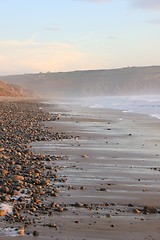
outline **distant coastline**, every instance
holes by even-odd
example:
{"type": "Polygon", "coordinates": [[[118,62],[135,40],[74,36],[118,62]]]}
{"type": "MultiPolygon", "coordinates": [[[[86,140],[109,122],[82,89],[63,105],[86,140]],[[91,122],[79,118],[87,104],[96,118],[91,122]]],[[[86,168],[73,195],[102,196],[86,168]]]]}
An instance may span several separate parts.
{"type": "Polygon", "coordinates": [[[26,88],[37,92],[37,94],[43,97],[50,97],[54,98],[61,97],[77,97],[108,96],[129,95],[160,94],[160,66],[147,66],[145,67],[129,67],[114,69],[109,69],[107,70],[103,69],[99,70],[83,70],[68,72],[60,72],[54,73],[54,72],[31,74],[25,74],[5,76],[1,76],[0,79],[10,83],[20,84],[26,88]]]}

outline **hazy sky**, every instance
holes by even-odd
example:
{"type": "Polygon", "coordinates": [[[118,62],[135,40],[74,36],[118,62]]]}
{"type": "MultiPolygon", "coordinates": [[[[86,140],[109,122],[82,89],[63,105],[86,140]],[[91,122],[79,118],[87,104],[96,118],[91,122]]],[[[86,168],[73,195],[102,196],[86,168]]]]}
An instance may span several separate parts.
{"type": "Polygon", "coordinates": [[[160,0],[0,0],[0,75],[7,74],[44,72],[51,71],[67,71],[81,69],[104,69],[131,66],[160,65],[160,0]]]}

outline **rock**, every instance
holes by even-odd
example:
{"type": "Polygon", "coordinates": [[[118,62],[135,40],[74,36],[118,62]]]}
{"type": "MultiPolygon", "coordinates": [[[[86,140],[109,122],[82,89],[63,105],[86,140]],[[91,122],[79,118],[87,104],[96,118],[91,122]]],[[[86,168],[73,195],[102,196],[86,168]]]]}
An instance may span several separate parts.
{"type": "Polygon", "coordinates": [[[21,227],[21,228],[17,230],[17,233],[20,235],[24,235],[24,227],[21,227]]]}
{"type": "Polygon", "coordinates": [[[13,193],[14,196],[20,196],[20,192],[16,190],[14,190],[13,193]]]}
{"type": "Polygon", "coordinates": [[[35,230],[33,232],[33,236],[39,236],[39,232],[35,230]]]}
{"type": "Polygon", "coordinates": [[[6,175],[8,172],[7,170],[3,169],[1,171],[2,176],[6,175]]]}
{"type": "Polygon", "coordinates": [[[81,203],[75,202],[77,203],[73,204],[73,206],[78,207],[83,207],[83,204],[81,203]]]}
{"type": "Polygon", "coordinates": [[[144,213],[156,214],[158,212],[156,208],[152,206],[145,206],[143,210],[143,214],[144,213]]]}
{"type": "Polygon", "coordinates": [[[12,180],[15,181],[23,181],[24,179],[24,177],[19,175],[14,175],[13,177],[12,175],[12,180]]]}
{"type": "Polygon", "coordinates": [[[3,189],[3,192],[7,193],[11,192],[10,191],[9,187],[5,186],[1,189],[3,189]]]}
{"type": "Polygon", "coordinates": [[[140,210],[136,208],[135,210],[134,208],[132,212],[138,214],[142,212],[140,210]]]}
{"type": "Polygon", "coordinates": [[[115,227],[115,225],[113,224],[111,224],[111,227],[115,227]]]}
{"type": "Polygon", "coordinates": [[[10,200],[10,196],[8,195],[2,195],[1,197],[0,195],[0,199],[5,202],[9,202],[10,200]]]}
{"type": "Polygon", "coordinates": [[[56,228],[57,227],[56,223],[50,223],[46,225],[51,228],[56,228]]]}
{"type": "Polygon", "coordinates": [[[89,157],[85,154],[80,156],[83,158],[87,158],[89,157]]]}
{"type": "Polygon", "coordinates": [[[105,188],[100,188],[99,191],[107,191],[107,189],[105,188]]]}
{"type": "Polygon", "coordinates": [[[4,217],[7,213],[7,211],[5,210],[0,209],[0,217],[4,217]]]}
{"type": "Polygon", "coordinates": [[[64,210],[64,208],[59,206],[60,207],[57,207],[56,211],[61,212],[65,211],[64,210]]]}
{"type": "Polygon", "coordinates": [[[134,207],[134,205],[132,204],[128,204],[128,207],[134,207]]]}

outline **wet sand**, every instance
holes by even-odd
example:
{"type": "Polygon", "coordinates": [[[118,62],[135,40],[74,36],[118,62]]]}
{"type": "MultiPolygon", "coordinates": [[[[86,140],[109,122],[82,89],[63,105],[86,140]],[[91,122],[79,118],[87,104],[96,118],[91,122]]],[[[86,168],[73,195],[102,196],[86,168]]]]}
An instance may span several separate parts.
{"type": "MultiPolygon", "coordinates": [[[[64,214],[64,218],[56,219],[60,226],[63,226],[61,233],[57,232],[54,236],[62,239],[79,239],[124,239],[124,235],[127,239],[159,239],[159,200],[160,194],[159,187],[160,175],[159,171],[160,151],[159,147],[160,141],[158,129],[160,124],[159,120],[144,115],[125,113],[113,110],[100,110],[76,107],[64,115],[62,110],[60,120],[55,122],[54,127],[59,131],[64,131],[76,137],[68,141],[44,143],[34,144],[35,149],[42,152],[68,156],[68,160],[58,162],[62,167],[61,176],[67,176],[67,181],[60,186],[62,192],[55,201],[60,203],[64,202],[70,209],[64,214]],[[72,207],[75,203],[80,203],[89,205],[92,209],[72,207]],[[152,210],[145,211],[145,206],[152,210]],[[157,214],[153,213],[155,208],[157,214]]],[[[57,113],[59,110],[54,109],[57,113]]]]}
{"type": "MultiPolygon", "coordinates": [[[[45,122],[48,129],[52,132],[64,133],[68,136],[73,136],[69,139],[55,140],[32,143],[32,149],[34,154],[39,154],[61,156],[56,162],[51,163],[60,170],[57,174],[58,180],[54,179],[54,183],[59,191],[58,196],[48,198],[49,201],[66,208],[66,211],[56,211],[50,216],[48,214],[35,217],[37,223],[28,226],[22,239],[32,239],[34,235],[28,234],[35,230],[39,232],[38,239],[80,240],[84,239],[88,240],[93,239],[112,239],[120,240],[125,238],[130,240],[137,239],[150,239],[159,240],[160,230],[159,224],[160,210],[159,198],[160,194],[159,186],[160,180],[160,134],[158,130],[160,124],[159,120],[145,115],[126,113],[120,111],[112,110],[92,109],[67,106],[49,106],[48,111],[58,114],[59,120],[52,122],[45,122]],[[54,222],[58,228],[53,227],[54,222]]],[[[19,239],[19,237],[2,236],[1,239],[19,239]]]]}

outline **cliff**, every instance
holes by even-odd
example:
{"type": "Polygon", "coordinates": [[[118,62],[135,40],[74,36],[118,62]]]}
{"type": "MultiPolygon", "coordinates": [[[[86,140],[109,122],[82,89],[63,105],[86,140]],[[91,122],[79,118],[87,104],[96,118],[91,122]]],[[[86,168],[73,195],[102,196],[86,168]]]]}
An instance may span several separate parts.
{"type": "Polygon", "coordinates": [[[64,72],[54,73],[50,72],[46,73],[28,74],[9,76],[4,76],[3,79],[10,83],[15,83],[24,85],[27,88],[35,91],[42,96],[53,97],[82,97],[93,96],[126,95],[155,94],[160,94],[160,66],[151,66],[149,67],[130,67],[118,69],[104,70],[75,71],[73,72],[64,72]]]}
{"type": "Polygon", "coordinates": [[[20,86],[12,84],[8,84],[5,82],[0,80],[0,96],[4,96],[17,97],[22,97],[26,96],[26,95],[24,91],[20,86]]]}

